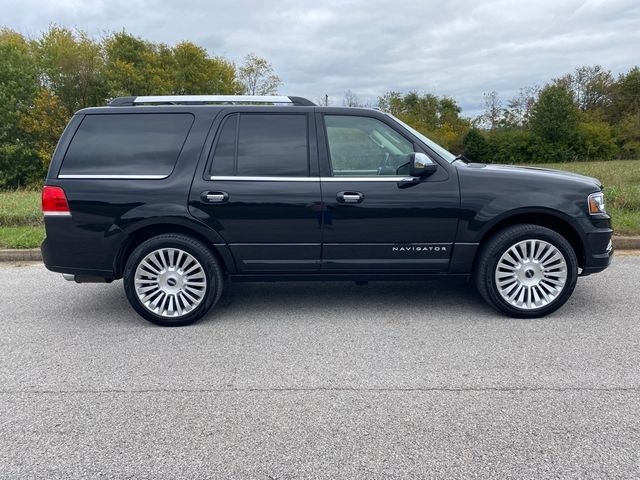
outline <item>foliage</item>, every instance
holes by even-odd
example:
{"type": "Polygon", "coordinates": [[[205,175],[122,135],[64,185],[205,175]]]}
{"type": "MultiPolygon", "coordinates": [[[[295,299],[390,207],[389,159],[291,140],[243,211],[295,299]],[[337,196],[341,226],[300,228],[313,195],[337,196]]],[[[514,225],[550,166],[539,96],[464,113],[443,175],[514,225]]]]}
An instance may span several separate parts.
{"type": "Polygon", "coordinates": [[[28,178],[31,178],[34,172],[29,164],[33,154],[31,146],[25,142],[20,120],[24,114],[31,106],[39,88],[38,71],[28,43],[23,37],[15,32],[4,29],[0,31],[0,187],[4,185],[24,185],[28,178]]]}
{"type": "MultiPolygon", "coordinates": [[[[115,96],[177,94],[240,94],[243,89],[236,67],[232,62],[221,57],[210,56],[206,50],[190,42],[181,42],[174,46],[146,41],[123,31],[109,34],[99,39],[92,38],[85,32],[53,25],[36,39],[29,40],[19,33],[6,29],[0,30],[0,188],[12,188],[40,184],[44,178],[52,154],[61,132],[73,113],[85,107],[102,105],[115,96]]],[[[269,62],[253,55],[245,66],[254,68],[254,81],[266,94],[281,84],[269,62]]]]}
{"type": "Polygon", "coordinates": [[[470,127],[469,121],[461,116],[461,110],[454,99],[447,97],[440,97],[430,94],[423,94],[413,91],[403,96],[400,92],[391,91],[378,99],[378,107],[382,110],[392,114],[412,126],[419,131],[445,147],[458,152],[462,150],[462,140],[470,127]]]}
{"type": "Polygon", "coordinates": [[[246,56],[243,63],[239,69],[238,76],[243,88],[243,92],[248,95],[272,95],[277,94],[279,88],[282,84],[281,80],[275,73],[272,64],[266,60],[251,53],[246,56]]]}

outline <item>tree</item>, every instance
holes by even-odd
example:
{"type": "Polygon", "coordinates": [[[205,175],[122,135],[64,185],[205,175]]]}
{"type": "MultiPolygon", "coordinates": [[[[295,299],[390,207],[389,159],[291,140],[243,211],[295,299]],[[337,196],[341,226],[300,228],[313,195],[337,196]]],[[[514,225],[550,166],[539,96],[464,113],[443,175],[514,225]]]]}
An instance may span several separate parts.
{"type": "Polygon", "coordinates": [[[103,46],[106,59],[105,75],[110,97],[148,95],[167,95],[172,93],[174,85],[175,60],[171,48],[164,44],[156,44],[146,41],[122,31],[114,33],[103,39],[103,46]]]}
{"type": "Polygon", "coordinates": [[[524,128],[528,128],[531,111],[537,99],[540,89],[538,86],[528,86],[520,89],[518,95],[510,99],[504,112],[504,123],[506,127],[524,128]]]}
{"type": "Polygon", "coordinates": [[[210,58],[205,49],[190,42],[182,42],[173,47],[174,67],[172,93],[180,95],[192,94],[241,94],[242,87],[236,77],[236,68],[232,63],[220,57],[210,58]]]}
{"type": "Polygon", "coordinates": [[[57,97],[66,110],[68,116],[82,108],[104,104],[106,96],[106,85],[104,81],[104,63],[101,50],[101,45],[82,31],[72,31],[66,28],[52,26],[41,38],[33,43],[37,63],[41,73],[44,86],[57,97]]]}
{"type": "Polygon", "coordinates": [[[21,117],[21,125],[27,140],[33,147],[37,161],[37,166],[34,166],[34,171],[40,178],[45,175],[57,143],[68,121],[67,110],[58,97],[53,94],[48,90],[43,88],[35,98],[32,107],[21,117]]]}
{"type": "Polygon", "coordinates": [[[27,40],[19,33],[6,29],[0,29],[0,187],[17,187],[29,182],[34,174],[34,153],[30,145],[24,141],[24,134],[20,121],[23,115],[30,107],[38,91],[39,86],[37,69],[27,40]]]}
{"type": "Polygon", "coordinates": [[[536,135],[544,142],[549,143],[569,144],[574,137],[579,120],[579,110],[574,100],[572,93],[565,85],[557,83],[552,83],[544,87],[541,91],[537,101],[532,109],[530,121],[531,130],[536,135]]]}
{"type": "Polygon", "coordinates": [[[462,141],[464,155],[471,160],[475,162],[486,162],[490,149],[487,141],[480,130],[476,128],[471,128],[464,137],[462,141]]]}
{"type": "Polygon", "coordinates": [[[637,115],[640,111],[640,67],[636,66],[628,71],[626,74],[621,74],[613,87],[612,100],[607,117],[613,123],[617,123],[626,121],[626,117],[637,115]]]}
{"type": "Polygon", "coordinates": [[[613,138],[611,128],[607,123],[600,121],[591,121],[589,122],[580,122],[577,127],[576,136],[575,147],[578,157],[582,160],[605,160],[614,158],[617,153],[617,147],[613,138]]]}
{"type": "Polygon", "coordinates": [[[605,69],[601,65],[583,66],[576,68],[574,72],[565,75],[555,82],[565,86],[572,94],[579,109],[584,112],[592,112],[605,109],[609,104],[611,100],[611,96],[614,80],[610,71],[605,69]]]}
{"type": "Polygon", "coordinates": [[[501,99],[496,91],[492,91],[484,94],[483,95],[484,112],[476,119],[475,123],[485,128],[492,130],[498,128],[503,121],[504,115],[501,99]]]}
{"type": "Polygon", "coordinates": [[[344,95],[343,100],[343,106],[348,107],[358,107],[362,106],[359,99],[357,95],[350,90],[347,90],[344,95]]]}
{"type": "Polygon", "coordinates": [[[461,110],[453,98],[445,97],[439,97],[432,94],[420,94],[414,91],[405,95],[392,91],[384,95],[378,99],[378,105],[380,109],[394,115],[442,145],[456,152],[461,152],[463,147],[462,140],[469,128],[469,121],[461,117],[461,110]]]}
{"type": "Polygon", "coordinates": [[[272,95],[277,94],[279,88],[282,84],[281,80],[275,73],[272,64],[266,60],[252,53],[246,56],[239,70],[239,80],[243,88],[244,93],[248,95],[272,95]]]}

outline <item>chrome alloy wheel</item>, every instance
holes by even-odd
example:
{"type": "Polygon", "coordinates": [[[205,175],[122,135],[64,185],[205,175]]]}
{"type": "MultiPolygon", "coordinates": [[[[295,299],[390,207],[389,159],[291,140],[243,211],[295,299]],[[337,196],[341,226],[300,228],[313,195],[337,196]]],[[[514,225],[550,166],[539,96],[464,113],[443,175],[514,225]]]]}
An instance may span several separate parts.
{"type": "Polygon", "coordinates": [[[163,248],[154,251],[145,256],[138,265],[135,274],[135,289],[138,299],[150,312],[163,317],[181,317],[192,311],[201,303],[205,296],[207,284],[207,279],[203,267],[191,254],[176,248],[163,248]]]}
{"type": "Polygon", "coordinates": [[[516,308],[524,310],[532,310],[543,307],[551,303],[560,295],[564,288],[567,280],[567,263],[565,258],[558,248],[543,240],[532,239],[518,242],[507,249],[498,261],[495,272],[495,282],[500,295],[507,303],[516,308]]]}

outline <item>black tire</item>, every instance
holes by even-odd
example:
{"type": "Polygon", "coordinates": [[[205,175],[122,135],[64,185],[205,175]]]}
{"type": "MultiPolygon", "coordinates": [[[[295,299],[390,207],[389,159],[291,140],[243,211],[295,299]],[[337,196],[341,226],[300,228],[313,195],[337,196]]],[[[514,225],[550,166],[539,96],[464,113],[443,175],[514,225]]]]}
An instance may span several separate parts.
{"type": "Polygon", "coordinates": [[[222,293],[224,285],[224,278],[220,264],[210,249],[194,238],[181,234],[163,234],[144,241],[131,254],[127,260],[124,271],[123,280],[125,292],[129,302],[139,315],[152,323],[163,326],[182,326],[193,324],[208,312],[218,301],[222,293]],[[147,255],[157,250],[166,248],[178,249],[189,254],[199,262],[206,278],[206,284],[203,288],[204,294],[198,305],[190,311],[181,316],[171,317],[164,316],[154,313],[143,304],[136,293],[135,280],[135,273],[139,265],[147,255]]]}
{"type": "Polygon", "coordinates": [[[481,247],[475,266],[474,277],[476,288],[485,301],[498,311],[512,317],[521,318],[538,318],[549,314],[561,307],[571,295],[575,287],[578,274],[578,264],[576,255],[570,243],[561,235],[555,231],[548,228],[532,224],[521,224],[508,227],[500,231],[487,240],[481,247]],[[567,268],[565,284],[560,293],[548,304],[530,309],[516,308],[505,300],[500,293],[495,279],[495,275],[499,260],[507,250],[516,244],[526,240],[542,240],[554,246],[563,255],[567,268]]]}

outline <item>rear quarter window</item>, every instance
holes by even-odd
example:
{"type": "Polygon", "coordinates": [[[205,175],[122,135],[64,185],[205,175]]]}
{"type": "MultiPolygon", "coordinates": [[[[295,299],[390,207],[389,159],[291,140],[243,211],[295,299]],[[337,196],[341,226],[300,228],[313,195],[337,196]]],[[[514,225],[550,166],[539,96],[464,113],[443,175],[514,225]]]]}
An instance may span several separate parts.
{"type": "Polygon", "coordinates": [[[172,171],[194,120],[192,114],[106,114],[86,115],[77,130],[66,153],[59,173],[60,177],[78,175],[107,176],[168,176],[172,171]]]}

